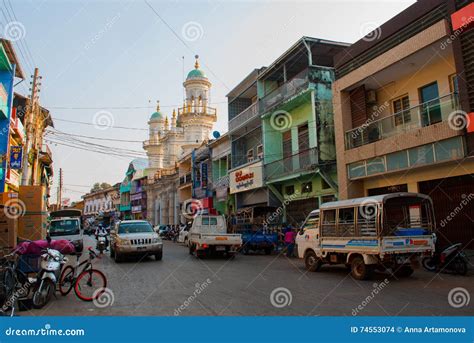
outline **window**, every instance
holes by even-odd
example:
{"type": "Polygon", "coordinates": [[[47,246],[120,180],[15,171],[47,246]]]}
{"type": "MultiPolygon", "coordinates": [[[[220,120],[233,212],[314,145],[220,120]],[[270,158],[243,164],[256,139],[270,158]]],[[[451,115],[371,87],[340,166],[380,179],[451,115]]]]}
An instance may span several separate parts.
{"type": "Polygon", "coordinates": [[[254,153],[253,149],[251,149],[247,151],[247,162],[252,162],[254,159],[254,153]]]}
{"type": "Polygon", "coordinates": [[[376,236],[377,233],[376,228],[377,219],[379,211],[378,203],[372,202],[368,202],[364,205],[358,207],[357,214],[357,229],[358,235],[363,236],[376,236]]]}
{"type": "Polygon", "coordinates": [[[335,208],[330,210],[326,210],[322,212],[322,235],[325,236],[335,236],[336,234],[336,212],[335,208]]]}
{"type": "Polygon", "coordinates": [[[433,163],[434,161],[433,146],[430,144],[426,145],[425,145],[411,149],[408,150],[409,154],[410,167],[411,166],[416,166],[433,163]]]}
{"type": "Polygon", "coordinates": [[[459,91],[458,82],[458,78],[457,74],[453,74],[449,76],[450,89],[451,93],[458,93],[459,91]]]}
{"type": "Polygon", "coordinates": [[[354,214],[355,210],[353,206],[349,208],[343,208],[339,209],[338,222],[338,236],[354,236],[355,234],[355,225],[354,214]]]}
{"type": "Polygon", "coordinates": [[[262,159],[263,157],[263,145],[258,145],[257,148],[257,158],[262,159]]]}
{"type": "Polygon", "coordinates": [[[217,218],[215,217],[202,217],[202,225],[217,225],[217,218]]]}
{"type": "Polygon", "coordinates": [[[291,186],[287,186],[286,185],[285,190],[286,195],[290,195],[294,194],[295,190],[294,185],[289,185],[291,186]]]}
{"type": "Polygon", "coordinates": [[[308,183],[303,183],[302,186],[302,193],[311,193],[312,191],[312,182],[306,182],[308,183]]]}
{"type": "Polygon", "coordinates": [[[401,169],[408,168],[408,157],[406,151],[400,151],[390,154],[389,153],[386,157],[387,171],[397,170],[401,169]]]}
{"type": "Polygon", "coordinates": [[[322,177],[321,182],[321,188],[324,189],[330,189],[331,187],[322,177]]]}
{"type": "Polygon", "coordinates": [[[462,141],[460,137],[454,137],[456,138],[436,142],[434,145],[436,156],[436,161],[455,160],[463,157],[464,155],[463,150],[462,141]]]}
{"type": "Polygon", "coordinates": [[[367,160],[367,175],[371,175],[385,172],[385,164],[384,157],[378,157],[371,159],[367,160]]]}
{"type": "Polygon", "coordinates": [[[354,178],[366,176],[366,169],[365,162],[355,162],[357,163],[353,163],[348,166],[349,171],[348,169],[349,178],[354,178]]]}
{"type": "Polygon", "coordinates": [[[392,101],[393,114],[394,113],[395,114],[394,118],[395,122],[395,126],[401,125],[405,123],[410,122],[411,118],[410,109],[409,111],[410,106],[408,94],[398,98],[392,101]]]}

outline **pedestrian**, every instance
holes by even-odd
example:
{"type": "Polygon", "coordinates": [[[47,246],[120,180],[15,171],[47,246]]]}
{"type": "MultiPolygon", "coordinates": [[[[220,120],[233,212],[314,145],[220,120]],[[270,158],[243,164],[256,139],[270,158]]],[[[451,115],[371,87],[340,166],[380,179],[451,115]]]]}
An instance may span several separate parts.
{"type": "Polygon", "coordinates": [[[293,257],[294,245],[295,245],[296,233],[294,229],[291,228],[287,230],[285,234],[285,240],[284,238],[286,249],[287,257],[293,257]]]}

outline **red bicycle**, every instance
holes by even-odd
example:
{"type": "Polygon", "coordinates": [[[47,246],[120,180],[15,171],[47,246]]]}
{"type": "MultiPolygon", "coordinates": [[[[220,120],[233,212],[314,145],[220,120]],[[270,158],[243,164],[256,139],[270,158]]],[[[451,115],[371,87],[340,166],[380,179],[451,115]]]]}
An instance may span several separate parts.
{"type": "Polygon", "coordinates": [[[80,263],[79,264],[80,255],[77,256],[77,261],[75,266],[68,266],[61,272],[59,287],[60,292],[64,297],[70,292],[73,287],[77,297],[84,301],[92,301],[96,299],[105,291],[107,284],[106,276],[100,271],[92,267],[92,260],[98,256],[91,247],[88,250],[89,254],[89,258],[80,263]],[[77,275],[77,272],[82,265],[85,265],[81,272],[77,275]]]}

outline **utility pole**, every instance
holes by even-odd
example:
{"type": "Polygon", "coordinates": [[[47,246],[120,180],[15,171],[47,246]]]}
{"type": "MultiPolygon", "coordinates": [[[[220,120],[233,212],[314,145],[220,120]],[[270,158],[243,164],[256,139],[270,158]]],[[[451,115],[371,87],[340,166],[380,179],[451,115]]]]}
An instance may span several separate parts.
{"type": "MultiPolygon", "coordinates": [[[[21,185],[23,186],[29,184],[28,173],[29,175],[29,153],[33,147],[34,137],[34,125],[36,114],[37,109],[38,93],[38,88],[39,72],[38,68],[35,68],[34,75],[32,75],[33,78],[31,82],[32,85],[31,90],[31,94],[30,103],[26,112],[24,120],[26,132],[25,148],[23,152],[22,165],[22,172],[21,185]]],[[[32,172],[37,172],[33,170],[32,172]]]]}
{"type": "Polygon", "coordinates": [[[63,177],[62,168],[60,168],[59,171],[59,184],[58,201],[58,209],[61,209],[62,207],[62,195],[63,181],[63,177]]]}

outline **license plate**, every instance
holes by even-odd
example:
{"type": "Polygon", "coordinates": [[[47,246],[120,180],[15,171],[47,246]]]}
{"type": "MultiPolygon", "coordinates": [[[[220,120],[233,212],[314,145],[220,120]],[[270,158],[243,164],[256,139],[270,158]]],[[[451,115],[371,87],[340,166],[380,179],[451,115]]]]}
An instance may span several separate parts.
{"type": "Polygon", "coordinates": [[[140,247],[137,247],[137,250],[146,250],[146,247],[144,246],[140,247]]]}
{"type": "Polygon", "coordinates": [[[218,251],[225,251],[226,249],[226,247],[224,246],[216,246],[215,250],[218,251]]]}

